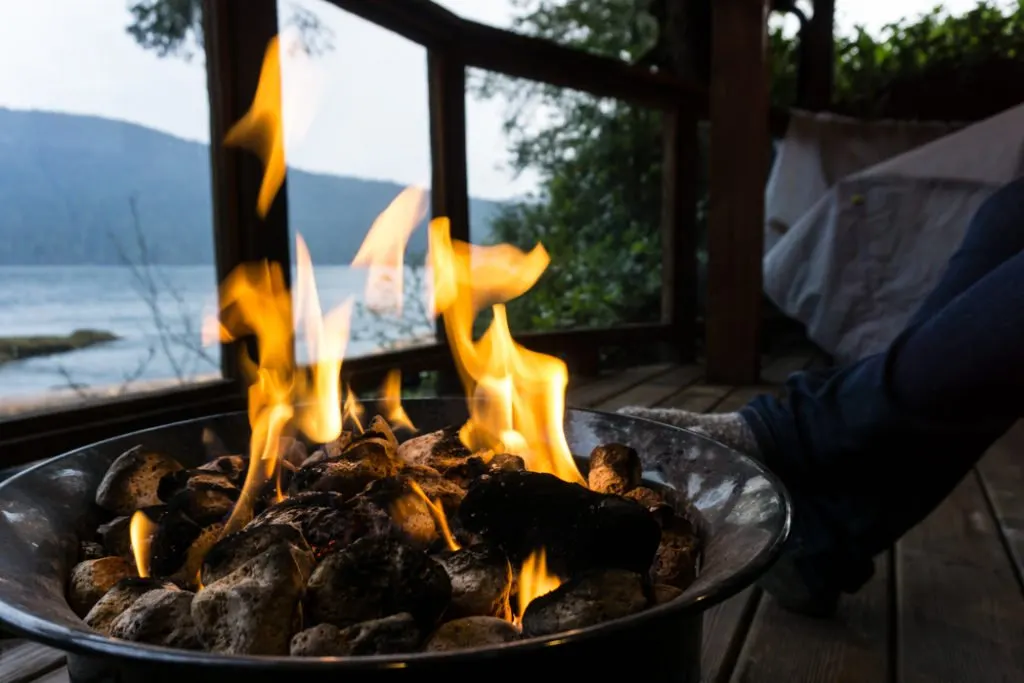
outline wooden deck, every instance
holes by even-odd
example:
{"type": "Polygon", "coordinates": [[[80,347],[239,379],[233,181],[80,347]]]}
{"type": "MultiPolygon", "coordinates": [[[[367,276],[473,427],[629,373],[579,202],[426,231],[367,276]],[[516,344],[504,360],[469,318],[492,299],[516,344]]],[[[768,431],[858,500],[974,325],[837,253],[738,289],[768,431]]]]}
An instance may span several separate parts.
{"type": "MultiPolygon", "coordinates": [[[[1007,435],[929,518],[878,559],[876,577],[856,596],[845,596],[835,619],[815,620],[786,614],[754,587],[708,612],[704,622],[703,670],[706,683],[804,683],[984,683],[1024,681],[1024,594],[1022,590],[1024,543],[1024,430],[1022,426],[1007,435]]],[[[770,359],[762,372],[766,385],[737,387],[705,384],[700,367],[666,365],[634,368],[577,384],[570,391],[569,404],[611,410],[630,404],[669,406],[695,411],[728,411],[737,409],[758,392],[769,391],[789,374],[814,363],[810,354],[797,353],[770,359]]],[[[61,653],[25,641],[1,640],[0,645],[0,683],[66,683],[68,678],[61,653]]]]}

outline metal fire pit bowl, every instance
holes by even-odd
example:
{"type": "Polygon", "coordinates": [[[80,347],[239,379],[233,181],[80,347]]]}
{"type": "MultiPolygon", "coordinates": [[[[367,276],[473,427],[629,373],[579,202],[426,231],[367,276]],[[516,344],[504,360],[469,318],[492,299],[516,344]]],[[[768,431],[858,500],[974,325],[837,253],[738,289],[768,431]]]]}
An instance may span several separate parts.
{"type": "MultiPolygon", "coordinates": [[[[140,443],[172,455],[188,466],[200,465],[205,453],[200,435],[209,427],[230,449],[245,453],[249,432],[245,413],[224,414],[128,434],[55,457],[0,484],[0,624],[13,631],[68,652],[69,672],[74,683],[303,683],[425,680],[422,675],[438,675],[453,683],[503,680],[525,681],[569,676],[582,683],[597,683],[627,676],[623,683],[700,682],[701,613],[746,587],[771,565],[788,533],[791,518],[786,493],[775,477],[756,462],[716,442],[684,430],[637,418],[584,410],[568,410],[565,431],[573,453],[587,455],[597,445],[616,441],[632,446],[642,455],[647,478],[675,489],[691,503],[690,510],[704,539],[699,577],[678,599],[637,614],[584,629],[497,646],[452,652],[353,658],[305,658],[228,656],[138,644],[104,637],[89,629],[65,602],[65,584],[78,552],[79,539],[95,530],[99,511],[93,503],[95,490],[111,462],[125,450],[140,443]]],[[[465,399],[405,400],[405,409],[422,432],[465,421],[465,399]]],[[[373,415],[379,406],[367,401],[367,414],[373,415]]]]}

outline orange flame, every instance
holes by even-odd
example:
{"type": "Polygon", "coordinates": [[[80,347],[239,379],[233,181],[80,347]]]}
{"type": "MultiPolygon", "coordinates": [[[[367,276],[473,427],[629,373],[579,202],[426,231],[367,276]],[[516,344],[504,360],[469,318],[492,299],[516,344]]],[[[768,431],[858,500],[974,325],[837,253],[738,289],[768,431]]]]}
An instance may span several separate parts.
{"type": "Polygon", "coordinates": [[[401,371],[393,369],[386,374],[382,390],[386,413],[385,417],[393,428],[404,428],[413,432],[417,431],[401,403],[401,371]]]}
{"type": "Polygon", "coordinates": [[[364,428],[361,419],[364,414],[365,410],[349,386],[344,400],[343,411],[343,419],[350,421],[353,425],[357,433],[364,433],[364,428]]]}
{"type": "Polygon", "coordinates": [[[404,254],[409,237],[426,215],[426,193],[422,188],[408,187],[399,194],[374,222],[352,262],[352,267],[367,267],[369,272],[366,287],[366,300],[370,310],[395,314],[401,314],[403,303],[404,254]]]}
{"type": "Polygon", "coordinates": [[[158,527],[142,510],[138,510],[132,516],[129,527],[131,546],[139,576],[144,578],[149,577],[150,561],[151,557],[150,550],[152,537],[158,527]]]}
{"type": "Polygon", "coordinates": [[[429,262],[433,276],[435,312],[443,316],[445,331],[466,391],[471,416],[460,432],[461,440],[472,450],[488,449],[521,455],[531,471],[551,473],[564,480],[586,485],[570,453],[563,427],[568,370],[562,360],[526,349],[512,340],[503,303],[528,291],[550,263],[547,253],[541,245],[526,253],[511,245],[477,246],[451,239],[448,219],[436,219],[430,223],[429,262]],[[488,306],[494,311],[492,323],[480,340],[473,340],[473,324],[477,315],[488,306]]]}
{"type": "Polygon", "coordinates": [[[564,582],[557,576],[548,572],[546,561],[546,551],[542,548],[531,553],[523,563],[518,579],[518,612],[514,621],[517,625],[522,625],[522,619],[527,607],[534,599],[551,592],[558,588],[564,582]]]}
{"type": "Polygon", "coordinates": [[[283,125],[281,72],[279,40],[276,36],[270,40],[266,49],[257,88],[251,108],[227,133],[224,140],[225,145],[247,148],[261,158],[264,165],[264,175],[258,196],[257,209],[259,215],[264,218],[284,180],[286,171],[284,129],[283,125]]]}
{"type": "Polygon", "coordinates": [[[431,516],[434,520],[437,531],[442,536],[450,550],[455,551],[459,550],[461,547],[455,539],[450,529],[443,507],[438,503],[430,500],[426,494],[416,482],[410,480],[409,483],[412,490],[426,505],[431,516]]]}

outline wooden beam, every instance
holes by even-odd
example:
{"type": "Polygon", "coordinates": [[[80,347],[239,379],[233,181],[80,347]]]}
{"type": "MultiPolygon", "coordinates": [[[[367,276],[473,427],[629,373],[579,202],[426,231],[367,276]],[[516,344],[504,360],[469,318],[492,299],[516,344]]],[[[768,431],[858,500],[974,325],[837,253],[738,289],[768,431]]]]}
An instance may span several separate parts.
{"type": "Polygon", "coordinates": [[[801,36],[801,52],[805,60],[802,71],[805,83],[801,84],[802,96],[799,107],[815,111],[828,109],[832,99],[835,61],[834,38],[835,0],[814,0],[813,15],[807,25],[805,35],[801,36]]]}
{"type": "MultiPolygon", "coordinates": [[[[256,91],[265,51],[269,42],[278,33],[277,0],[203,0],[204,38],[209,98],[214,234],[217,279],[219,283],[240,263],[265,259],[281,265],[286,283],[290,280],[290,242],[287,205],[287,183],[283,183],[266,217],[261,219],[257,213],[257,198],[263,175],[263,163],[251,152],[221,144],[229,128],[248,111],[256,91]]],[[[222,346],[222,371],[225,377],[238,378],[238,346],[222,346]]]]}
{"type": "Polygon", "coordinates": [[[672,328],[670,351],[675,360],[686,362],[695,360],[697,298],[696,249],[696,237],[698,146],[698,118],[691,108],[678,108],[664,113],[662,121],[663,138],[661,239],[662,259],[662,322],[672,328]]]}
{"type": "MultiPolygon", "coordinates": [[[[451,238],[470,242],[468,183],[466,137],[465,64],[453,50],[429,50],[427,56],[432,172],[431,205],[433,217],[447,217],[450,222],[451,238]]],[[[461,382],[451,366],[441,369],[438,385],[440,395],[461,393],[461,382]]],[[[444,345],[446,338],[443,320],[439,317],[436,324],[437,343],[444,345]]]]}
{"type": "Polygon", "coordinates": [[[755,384],[759,375],[759,334],[762,293],[762,260],[765,187],[769,152],[769,74],[767,60],[767,0],[719,0],[714,4],[712,78],[710,105],[711,141],[709,176],[708,288],[706,346],[708,380],[713,383],[755,384]]]}

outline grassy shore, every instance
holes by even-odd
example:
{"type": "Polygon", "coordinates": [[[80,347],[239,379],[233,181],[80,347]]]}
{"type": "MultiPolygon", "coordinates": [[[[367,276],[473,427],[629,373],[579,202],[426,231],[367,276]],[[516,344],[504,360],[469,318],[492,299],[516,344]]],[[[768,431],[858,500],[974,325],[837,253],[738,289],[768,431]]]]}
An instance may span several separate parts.
{"type": "Polygon", "coordinates": [[[56,335],[9,337],[0,337],[0,364],[33,357],[52,355],[63,353],[117,340],[118,336],[108,331],[84,329],[75,331],[68,335],[56,335]]]}

